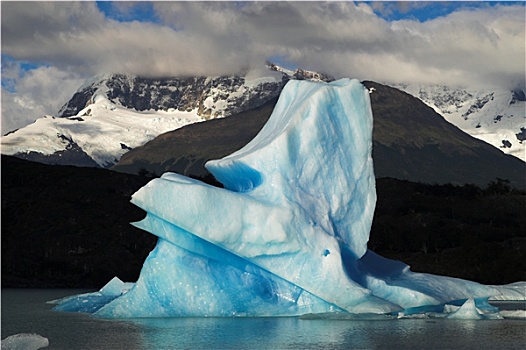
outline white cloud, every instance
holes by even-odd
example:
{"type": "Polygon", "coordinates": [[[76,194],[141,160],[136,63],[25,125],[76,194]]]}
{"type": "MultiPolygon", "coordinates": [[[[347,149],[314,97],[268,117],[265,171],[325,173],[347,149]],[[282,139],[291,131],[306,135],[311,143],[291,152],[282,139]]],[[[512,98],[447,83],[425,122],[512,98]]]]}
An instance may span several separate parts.
{"type": "MultiPolygon", "coordinates": [[[[243,57],[249,62],[257,62],[258,57],[282,56],[305,68],[319,70],[338,76],[347,76],[393,82],[408,81],[431,82],[447,84],[524,84],[525,38],[524,6],[501,6],[467,9],[426,22],[410,21],[387,22],[374,14],[371,7],[361,2],[358,6],[348,2],[271,3],[265,2],[248,3],[240,8],[234,4],[202,3],[175,3],[164,2],[156,5],[159,15],[167,25],[177,27],[198,42],[212,42],[217,52],[241,52],[235,64],[240,64],[243,57]]],[[[217,65],[223,64],[219,59],[217,65]]]]}
{"type": "MultiPolygon", "coordinates": [[[[70,77],[74,71],[81,79],[97,74],[113,72],[147,75],[217,75],[238,73],[240,69],[262,65],[267,58],[279,56],[302,68],[317,70],[339,77],[345,76],[387,82],[427,82],[449,84],[511,84],[524,86],[525,66],[525,29],[524,6],[498,6],[459,11],[427,22],[409,21],[389,22],[375,15],[371,6],[379,7],[377,3],[327,2],[161,2],[153,4],[161,23],[143,22],[121,22],[106,18],[93,2],[3,2],[2,7],[2,53],[17,60],[44,63],[70,77]]],[[[18,95],[26,92],[40,109],[51,108],[48,102],[37,98],[49,98],[44,93],[38,94],[36,85],[29,88],[29,79],[37,79],[36,73],[17,81],[18,95]]],[[[55,91],[69,89],[60,105],[77,89],[57,80],[50,80],[45,87],[55,91]]],[[[2,98],[2,119],[20,107],[9,94],[2,98]]],[[[114,3],[121,13],[132,12],[131,4],[114,3]]],[[[54,107],[45,113],[57,113],[54,107]]],[[[393,10],[384,6],[383,11],[393,10]]]]}
{"type": "MultiPolygon", "coordinates": [[[[392,24],[393,29],[399,38],[410,39],[404,44],[399,39],[400,48],[399,52],[412,61],[411,69],[417,70],[435,69],[437,74],[425,77],[429,80],[444,83],[450,82],[464,84],[481,84],[506,85],[515,79],[515,84],[520,83],[517,79],[521,79],[524,87],[525,61],[525,25],[524,8],[507,6],[474,10],[459,11],[448,16],[422,23],[411,21],[404,21],[392,24]]],[[[402,79],[406,71],[400,71],[402,79]]]]}
{"type": "MultiPolygon", "coordinates": [[[[77,75],[60,70],[54,67],[40,67],[24,73],[14,66],[12,72],[7,71],[5,74],[11,75],[16,81],[16,92],[11,92],[2,88],[1,129],[3,134],[31,123],[35,120],[47,114],[56,114],[59,110],[71,97],[84,80],[77,75]]],[[[4,68],[2,74],[4,75],[4,68]]]]}

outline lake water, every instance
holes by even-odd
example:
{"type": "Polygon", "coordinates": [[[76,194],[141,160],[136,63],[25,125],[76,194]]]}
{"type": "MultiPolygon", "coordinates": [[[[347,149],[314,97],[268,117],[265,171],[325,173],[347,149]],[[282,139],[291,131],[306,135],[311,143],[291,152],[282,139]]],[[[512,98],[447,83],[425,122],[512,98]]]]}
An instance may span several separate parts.
{"type": "MultiPolygon", "coordinates": [[[[1,299],[1,338],[18,333],[37,333],[49,339],[49,346],[43,349],[110,349],[255,349],[522,349],[526,348],[526,320],[476,320],[414,319],[366,320],[339,320],[287,318],[184,318],[162,319],[102,320],[85,314],[65,313],[51,311],[52,306],[47,301],[75,294],[88,292],[87,290],[55,289],[2,289],[1,299]]],[[[518,306],[511,305],[512,310],[518,306]]],[[[523,302],[519,307],[525,307],[523,302]]]]}

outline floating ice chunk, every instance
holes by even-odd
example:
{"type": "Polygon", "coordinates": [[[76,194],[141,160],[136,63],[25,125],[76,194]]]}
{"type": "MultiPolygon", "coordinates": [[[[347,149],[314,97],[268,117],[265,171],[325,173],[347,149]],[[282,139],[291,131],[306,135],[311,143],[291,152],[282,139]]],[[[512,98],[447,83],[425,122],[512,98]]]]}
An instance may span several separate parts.
{"type": "Polygon", "coordinates": [[[43,348],[49,346],[49,340],[45,337],[38,334],[30,333],[22,333],[13,335],[7,337],[1,341],[1,350],[35,350],[43,348]]]}
{"type": "Polygon", "coordinates": [[[118,296],[123,294],[127,292],[133,285],[133,283],[129,283],[129,282],[126,283],[121,280],[117,277],[115,277],[107,283],[100,291],[101,294],[111,296],[118,296]]]}
{"type": "Polygon", "coordinates": [[[133,287],[133,283],[126,282],[121,281],[118,277],[114,277],[100,290],[96,292],[81,294],[50,301],[47,303],[54,304],[58,304],[53,310],[60,311],[94,313],[102,307],[118,297],[126,293],[133,287]]]}
{"type": "Polygon", "coordinates": [[[501,310],[499,313],[503,318],[510,319],[526,319],[526,310],[501,310]]]}
{"type": "Polygon", "coordinates": [[[474,300],[470,297],[459,309],[453,312],[447,316],[447,318],[454,319],[467,319],[471,320],[478,319],[483,319],[483,317],[476,308],[474,300]]]}

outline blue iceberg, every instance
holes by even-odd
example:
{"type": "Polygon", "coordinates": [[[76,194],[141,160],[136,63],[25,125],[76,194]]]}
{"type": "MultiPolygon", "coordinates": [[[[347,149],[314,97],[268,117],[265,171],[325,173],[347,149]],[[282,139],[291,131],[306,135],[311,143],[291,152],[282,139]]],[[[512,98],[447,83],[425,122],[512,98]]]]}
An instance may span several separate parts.
{"type": "Polygon", "coordinates": [[[225,187],[219,188],[173,173],[167,173],[149,183],[133,195],[131,202],[147,211],[146,217],[135,225],[158,236],[158,244],[145,261],[138,281],[130,286],[115,278],[99,292],[59,300],[55,310],[72,311],[89,310],[98,316],[110,318],[208,316],[287,316],[330,313],[375,314],[394,314],[443,310],[446,303],[453,301],[500,299],[524,299],[524,284],[489,286],[459,279],[412,272],[406,264],[381,257],[366,248],[376,202],[375,181],[371,154],[373,120],[368,92],[358,80],[344,79],[329,83],[288,81],[268,122],[256,137],[242,149],[222,159],[210,161],[205,166],[225,187]]]}

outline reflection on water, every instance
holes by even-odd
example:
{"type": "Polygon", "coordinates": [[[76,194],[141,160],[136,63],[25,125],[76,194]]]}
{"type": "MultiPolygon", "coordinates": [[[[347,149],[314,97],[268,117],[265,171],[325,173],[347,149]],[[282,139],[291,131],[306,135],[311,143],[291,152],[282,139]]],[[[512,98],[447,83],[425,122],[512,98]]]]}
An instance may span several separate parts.
{"type": "Polygon", "coordinates": [[[88,315],[53,312],[45,301],[84,292],[76,290],[30,290],[8,289],[2,291],[2,338],[21,332],[37,333],[48,338],[50,342],[48,349],[349,349],[353,348],[370,349],[498,349],[522,349],[526,344],[526,320],[476,320],[414,319],[337,320],[286,318],[184,318],[162,319],[105,320],[94,318],[88,315]]]}
{"type": "Polygon", "coordinates": [[[304,320],[296,318],[259,318],[237,319],[212,318],[208,319],[198,318],[180,319],[136,320],[130,321],[141,328],[142,346],[147,349],[158,348],[199,349],[245,349],[249,348],[268,349],[347,349],[351,348],[370,349],[472,349],[491,348],[522,349],[526,343],[525,326],[524,321],[503,321],[447,320],[443,319],[433,320],[413,319],[382,321],[370,321],[304,320]]]}

